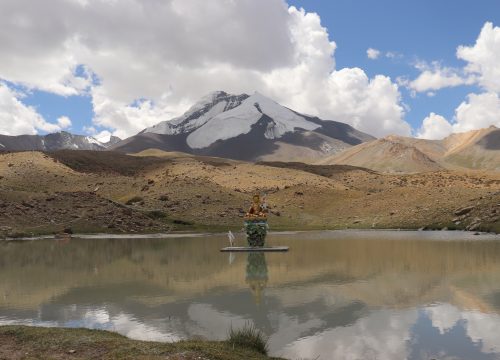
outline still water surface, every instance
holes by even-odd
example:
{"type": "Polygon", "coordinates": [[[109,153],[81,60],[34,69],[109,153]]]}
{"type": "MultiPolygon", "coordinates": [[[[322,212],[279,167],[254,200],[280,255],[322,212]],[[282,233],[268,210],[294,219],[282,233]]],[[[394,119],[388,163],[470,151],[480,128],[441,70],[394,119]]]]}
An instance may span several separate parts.
{"type": "Polygon", "coordinates": [[[43,240],[0,243],[0,324],[23,324],[108,329],[136,339],[170,341],[188,338],[224,339],[231,326],[237,328],[249,321],[268,335],[271,354],[292,359],[500,359],[500,238],[493,236],[475,236],[458,232],[307,232],[269,235],[269,244],[290,246],[290,253],[256,254],[235,254],[219,253],[219,248],[227,245],[227,238],[222,235],[152,239],[72,239],[68,241],[43,240]]]}

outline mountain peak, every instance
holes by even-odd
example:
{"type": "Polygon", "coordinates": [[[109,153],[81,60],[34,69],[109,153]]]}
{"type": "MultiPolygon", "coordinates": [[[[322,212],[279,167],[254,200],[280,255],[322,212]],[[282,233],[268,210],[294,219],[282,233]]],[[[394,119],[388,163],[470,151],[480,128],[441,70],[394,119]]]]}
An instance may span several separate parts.
{"type": "Polygon", "coordinates": [[[373,139],[371,136],[360,132],[348,125],[333,121],[324,121],[317,117],[312,117],[295,112],[257,91],[251,94],[232,94],[218,90],[205,95],[181,116],[167,121],[163,121],[151,127],[145,129],[134,137],[124,140],[112,148],[117,150],[129,152],[141,151],[149,148],[231,158],[243,160],[260,160],[307,161],[335,153],[353,145],[373,139]]]}

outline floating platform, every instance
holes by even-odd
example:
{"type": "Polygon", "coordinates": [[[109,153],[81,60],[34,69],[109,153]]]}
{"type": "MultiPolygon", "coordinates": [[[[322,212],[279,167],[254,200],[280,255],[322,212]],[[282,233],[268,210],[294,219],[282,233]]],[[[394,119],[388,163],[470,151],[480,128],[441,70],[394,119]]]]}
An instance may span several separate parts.
{"type": "Polygon", "coordinates": [[[289,248],[288,246],[275,246],[271,247],[225,247],[220,249],[221,252],[286,252],[290,249],[289,248]]]}

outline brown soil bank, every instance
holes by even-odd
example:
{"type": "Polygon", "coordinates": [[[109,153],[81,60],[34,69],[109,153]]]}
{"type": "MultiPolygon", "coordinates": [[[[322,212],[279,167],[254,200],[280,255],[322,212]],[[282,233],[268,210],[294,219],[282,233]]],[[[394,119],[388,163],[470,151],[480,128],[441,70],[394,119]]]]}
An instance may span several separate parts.
{"type": "Polygon", "coordinates": [[[249,349],[234,347],[226,342],[190,341],[183,341],[175,343],[167,343],[149,342],[132,340],[118,334],[100,330],[53,328],[47,328],[20,326],[2,326],[0,330],[0,358],[13,360],[22,359],[145,359],[192,360],[234,360],[243,359],[248,360],[273,359],[249,349]]]}
{"type": "Polygon", "coordinates": [[[250,203],[252,193],[267,192],[270,208],[269,222],[272,230],[289,229],[403,228],[458,229],[500,231],[500,172],[446,170],[416,174],[383,174],[358,167],[331,165],[307,165],[299,163],[263,163],[257,164],[218,158],[199,157],[180,153],[170,153],[154,150],[132,156],[107,152],[75,151],[50,154],[36,152],[0,153],[0,237],[20,233],[38,234],[62,231],[69,228],[74,232],[159,232],[182,229],[224,230],[241,228],[244,214],[250,203]]]}

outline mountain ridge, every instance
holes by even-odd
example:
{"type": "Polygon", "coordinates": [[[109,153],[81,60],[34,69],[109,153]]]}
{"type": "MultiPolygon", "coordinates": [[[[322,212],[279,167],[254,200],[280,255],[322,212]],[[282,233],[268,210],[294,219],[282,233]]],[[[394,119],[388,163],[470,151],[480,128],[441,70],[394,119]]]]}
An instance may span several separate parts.
{"type": "Polygon", "coordinates": [[[0,135],[0,151],[53,151],[66,149],[70,150],[106,150],[108,147],[122,140],[117,137],[111,136],[109,142],[102,142],[90,136],[80,135],[73,134],[65,131],[43,135],[19,135],[15,136],[5,135],[0,135]]]}
{"type": "Polygon", "coordinates": [[[342,153],[331,156],[319,161],[318,164],[338,164],[367,167],[375,171],[409,173],[453,169],[471,169],[500,171],[500,130],[494,126],[487,128],[452,134],[441,140],[430,140],[398,136],[393,135],[355,146],[342,153]],[[400,151],[395,151],[398,146],[400,151]]]}
{"type": "Polygon", "coordinates": [[[111,147],[111,149],[123,152],[138,152],[151,148],[168,151],[179,151],[199,155],[213,156],[250,161],[272,160],[279,161],[303,161],[310,162],[375,138],[370,135],[363,133],[346,124],[301,114],[285,107],[257,92],[252,95],[244,94],[233,95],[222,91],[218,91],[205,96],[181,116],[167,121],[163,121],[111,147]]]}

